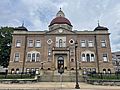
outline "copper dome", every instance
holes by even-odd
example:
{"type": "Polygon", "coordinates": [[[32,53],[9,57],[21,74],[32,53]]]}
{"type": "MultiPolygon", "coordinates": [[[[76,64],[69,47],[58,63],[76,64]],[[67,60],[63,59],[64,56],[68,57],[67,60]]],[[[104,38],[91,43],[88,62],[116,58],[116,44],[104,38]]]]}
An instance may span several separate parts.
{"type": "Polygon", "coordinates": [[[51,22],[49,26],[52,26],[54,24],[67,24],[71,26],[72,26],[70,22],[67,18],[59,16],[59,17],[54,18],[51,22]]]}

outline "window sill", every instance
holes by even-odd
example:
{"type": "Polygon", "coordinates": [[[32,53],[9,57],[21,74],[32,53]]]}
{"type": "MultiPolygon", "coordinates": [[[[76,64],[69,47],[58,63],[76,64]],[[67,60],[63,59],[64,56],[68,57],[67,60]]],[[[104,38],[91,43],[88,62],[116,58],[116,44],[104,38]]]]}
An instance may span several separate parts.
{"type": "Polygon", "coordinates": [[[103,63],[109,63],[109,61],[103,61],[103,63]]]}

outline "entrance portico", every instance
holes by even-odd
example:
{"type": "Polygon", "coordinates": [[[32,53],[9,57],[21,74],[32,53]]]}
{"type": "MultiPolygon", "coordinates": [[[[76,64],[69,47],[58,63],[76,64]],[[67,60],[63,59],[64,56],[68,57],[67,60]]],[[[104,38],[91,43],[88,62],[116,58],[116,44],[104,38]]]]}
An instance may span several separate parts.
{"type": "Polygon", "coordinates": [[[69,58],[70,60],[69,55],[69,50],[61,51],[53,50],[52,59],[53,59],[52,62],[52,68],[53,70],[61,68],[59,67],[62,66],[68,70],[70,70],[70,62],[69,58]]]}

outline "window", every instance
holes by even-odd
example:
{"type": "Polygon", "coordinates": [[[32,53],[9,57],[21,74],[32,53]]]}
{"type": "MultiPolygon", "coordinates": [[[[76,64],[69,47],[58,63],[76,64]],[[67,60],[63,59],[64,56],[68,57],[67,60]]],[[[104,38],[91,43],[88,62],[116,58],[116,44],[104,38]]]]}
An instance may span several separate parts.
{"type": "Polygon", "coordinates": [[[90,55],[88,53],[87,56],[86,54],[87,62],[90,62],[90,55]]]}
{"type": "Polygon", "coordinates": [[[18,62],[20,57],[19,53],[15,53],[15,57],[14,61],[17,62],[18,62]]]}
{"type": "Polygon", "coordinates": [[[70,56],[74,56],[74,49],[72,47],[70,50],[70,56]]]}
{"type": "Polygon", "coordinates": [[[20,47],[21,45],[21,40],[17,40],[16,43],[16,47],[20,47]]]}
{"type": "Polygon", "coordinates": [[[81,40],[81,47],[86,47],[86,43],[85,40],[81,40]]]}
{"type": "Polygon", "coordinates": [[[59,47],[62,47],[62,39],[59,39],[59,47]]]}
{"type": "Polygon", "coordinates": [[[36,75],[37,74],[39,74],[39,69],[37,67],[35,70],[36,75]]]}
{"type": "Polygon", "coordinates": [[[27,55],[27,62],[36,62],[40,61],[40,53],[35,51],[31,51],[33,52],[28,52],[27,55]]]}
{"type": "Polygon", "coordinates": [[[103,73],[105,74],[106,73],[106,69],[103,69],[103,73]]]}
{"type": "Polygon", "coordinates": [[[29,40],[28,43],[28,47],[33,47],[33,40],[29,40]]]}
{"type": "Polygon", "coordinates": [[[48,56],[51,56],[51,49],[49,47],[48,52],[48,56]]]}
{"type": "Polygon", "coordinates": [[[74,62],[74,59],[71,59],[71,62],[74,62]]]}
{"type": "Polygon", "coordinates": [[[88,41],[88,47],[93,47],[94,45],[92,40],[88,41]]]}
{"type": "Polygon", "coordinates": [[[71,45],[74,44],[74,40],[72,39],[70,40],[69,41],[69,42],[71,45]]]}
{"type": "Polygon", "coordinates": [[[30,73],[30,69],[28,68],[26,68],[26,73],[29,74],[30,73]]]}
{"type": "Polygon", "coordinates": [[[94,54],[91,54],[91,61],[94,61],[94,54]]]}
{"type": "Polygon", "coordinates": [[[36,55],[36,61],[39,61],[40,59],[40,54],[38,52],[36,55]]]}
{"type": "Polygon", "coordinates": [[[11,69],[11,74],[14,74],[14,68],[11,69]]]}
{"type": "Polygon", "coordinates": [[[27,57],[27,61],[30,62],[31,58],[31,53],[28,53],[27,57]]]}
{"type": "Polygon", "coordinates": [[[103,61],[106,62],[108,61],[107,56],[107,54],[103,54],[103,61]]]}
{"type": "Polygon", "coordinates": [[[35,45],[35,47],[41,47],[41,43],[40,40],[36,40],[35,45]]]}
{"type": "Polygon", "coordinates": [[[85,54],[82,54],[82,61],[86,61],[85,58],[85,54]]]}
{"type": "Polygon", "coordinates": [[[16,74],[19,74],[19,68],[16,69],[16,74]]]}
{"type": "Polygon", "coordinates": [[[101,40],[101,47],[106,47],[106,41],[105,40],[101,40]]]}
{"type": "Polygon", "coordinates": [[[32,56],[32,62],[35,62],[35,53],[33,53],[32,56]]]}

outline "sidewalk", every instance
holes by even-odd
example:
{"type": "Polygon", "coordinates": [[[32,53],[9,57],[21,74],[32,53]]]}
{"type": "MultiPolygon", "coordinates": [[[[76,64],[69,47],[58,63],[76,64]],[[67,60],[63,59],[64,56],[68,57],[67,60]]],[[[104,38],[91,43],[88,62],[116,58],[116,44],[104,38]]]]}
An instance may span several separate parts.
{"type": "MultiPolygon", "coordinates": [[[[62,90],[60,89],[65,90],[79,90],[79,89],[74,89],[75,85],[75,82],[64,82],[63,81],[62,86],[61,88],[61,83],[59,82],[40,82],[38,83],[24,84],[0,84],[0,90],[9,90],[7,89],[12,90],[62,90]]],[[[93,85],[88,84],[84,83],[79,83],[80,86],[80,90],[116,90],[120,90],[120,86],[107,86],[93,85]]]]}

